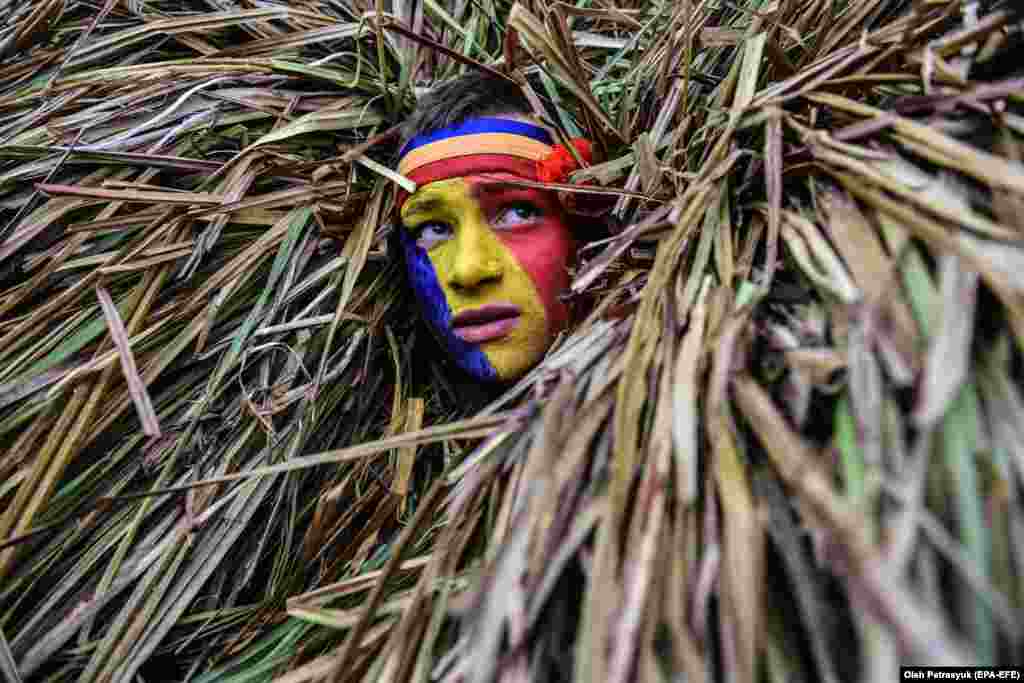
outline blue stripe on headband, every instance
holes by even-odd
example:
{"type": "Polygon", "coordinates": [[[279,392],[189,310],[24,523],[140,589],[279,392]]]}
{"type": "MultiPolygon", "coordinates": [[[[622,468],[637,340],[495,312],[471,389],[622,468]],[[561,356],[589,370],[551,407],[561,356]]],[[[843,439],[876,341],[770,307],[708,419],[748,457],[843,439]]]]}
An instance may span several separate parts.
{"type": "Polygon", "coordinates": [[[512,134],[530,138],[548,145],[553,145],[553,141],[547,130],[541,127],[521,121],[499,118],[482,117],[468,119],[456,124],[414,137],[408,141],[399,154],[399,159],[418,148],[442,140],[459,136],[483,133],[501,133],[512,134]]]}

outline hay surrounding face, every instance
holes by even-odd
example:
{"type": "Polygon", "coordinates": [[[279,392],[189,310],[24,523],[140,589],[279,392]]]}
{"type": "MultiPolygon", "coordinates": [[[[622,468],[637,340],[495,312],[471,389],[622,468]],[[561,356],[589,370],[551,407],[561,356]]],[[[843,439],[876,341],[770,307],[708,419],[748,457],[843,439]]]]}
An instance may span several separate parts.
{"type": "Polygon", "coordinates": [[[900,664],[1018,663],[1024,647],[1024,248],[1024,96],[1020,79],[1021,3],[1017,0],[624,1],[383,3],[393,14],[351,0],[82,2],[0,1],[0,387],[0,680],[77,681],[537,682],[898,680],[900,664]],[[416,189],[391,169],[397,137],[516,108],[520,90],[568,137],[587,136],[604,160],[574,175],[617,200],[608,238],[581,248],[570,291],[594,308],[535,369],[480,415],[466,388],[421,354],[405,276],[384,239],[395,185],[416,189]],[[458,75],[502,68],[515,78],[501,95],[449,88],[460,107],[423,106],[458,75]]]}

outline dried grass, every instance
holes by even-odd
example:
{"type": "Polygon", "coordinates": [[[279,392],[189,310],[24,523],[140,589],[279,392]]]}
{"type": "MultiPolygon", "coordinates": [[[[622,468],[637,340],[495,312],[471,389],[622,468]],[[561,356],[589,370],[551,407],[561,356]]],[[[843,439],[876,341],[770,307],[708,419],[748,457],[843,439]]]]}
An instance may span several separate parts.
{"type": "Polygon", "coordinates": [[[191,0],[90,4],[33,0],[0,7],[0,312],[0,668],[5,680],[410,681],[896,680],[899,664],[1019,663],[1024,640],[1024,427],[1024,77],[1016,63],[1023,27],[1015,3],[949,1],[550,3],[313,0],[276,5],[191,0]],[[501,71],[522,84],[564,134],[592,137],[604,161],[576,175],[616,200],[612,238],[586,246],[571,292],[591,312],[534,372],[497,398],[458,384],[420,338],[386,244],[392,191],[407,180],[389,170],[396,126],[429,84],[475,68],[501,71]]]}

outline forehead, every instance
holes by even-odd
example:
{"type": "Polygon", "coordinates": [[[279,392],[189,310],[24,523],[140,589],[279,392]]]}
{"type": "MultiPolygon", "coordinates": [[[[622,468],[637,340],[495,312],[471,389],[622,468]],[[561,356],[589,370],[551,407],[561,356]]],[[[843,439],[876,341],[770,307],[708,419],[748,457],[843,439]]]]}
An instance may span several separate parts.
{"type": "Polygon", "coordinates": [[[417,200],[427,197],[437,197],[450,196],[454,194],[464,194],[468,192],[470,186],[466,177],[459,177],[436,181],[421,186],[409,198],[410,201],[417,200]]]}
{"type": "Polygon", "coordinates": [[[489,173],[485,175],[472,175],[436,181],[419,187],[415,193],[411,195],[402,207],[402,214],[425,211],[449,203],[467,200],[482,200],[491,195],[498,194],[516,186],[507,181],[519,180],[517,176],[507,173],[489,173]]]}
{"type": "Polygon", "coordinates": [[[415,193],[411,195],[401,208],[401,216],[406,217],[416,213],[428,213],[442,208],[447,205],[466,200],[470,195],[470,189],[464,178],[455,178],[435,182],[419,187],[415,193]]]}

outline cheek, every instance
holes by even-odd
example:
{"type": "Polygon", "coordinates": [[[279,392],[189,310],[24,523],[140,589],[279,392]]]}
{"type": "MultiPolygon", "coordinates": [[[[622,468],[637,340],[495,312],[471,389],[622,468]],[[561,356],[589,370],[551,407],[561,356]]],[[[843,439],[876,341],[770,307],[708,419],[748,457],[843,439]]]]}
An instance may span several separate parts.
{"type": "Polygon", "coordinates": [[[549,218],[534,229],[521,234],[510,233],[502,234],[501,239],[530,277],[538,291],[543,302],[552,334],[559,332],[568,325],[568,308],[564,302],[560,301],[559,296],[569,285],[568,267],[575,249],[575,244],[567,228],[560,218],[549,218]]]}
{"type": "Polygon", "coordinates": [[[421,308],[428,323],[438,329],[445,329],[450,319],[450,310],[443,291],[439,283],[435,265],[423,250],[418,248],[410,240],[406,243],[405,258],[409,280],[421,308]]]}
{"type": "Polygon", "coordinates": [[[484,381],[494,381],[497,377],[496,371],[482,351],[475,345],[467,343],[454,335],[450,329],[451,311],[444,292],[440,286],[432,259],[407,235],[401,234],[401,240],[403,255],[410,284],[413,289],[423,317],[441,344],[461,368],[477,379],[484,381]]]}
{"type": "MultiPolygon", "coordinates": [[[[423,260],[430,264],[432,272],[438,287],[443,290],[445,286],[440,283],[450,282],[449,275],[451,271],[451,242],[439,246],[435,246],[429,253],[422,249],[423,260]]],[[[442,295],[447,296],[447,292],[442,295]]]]}

